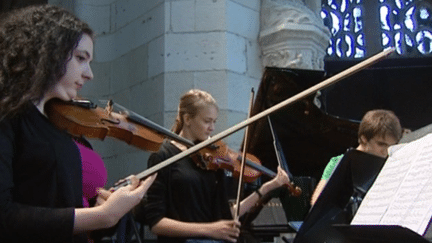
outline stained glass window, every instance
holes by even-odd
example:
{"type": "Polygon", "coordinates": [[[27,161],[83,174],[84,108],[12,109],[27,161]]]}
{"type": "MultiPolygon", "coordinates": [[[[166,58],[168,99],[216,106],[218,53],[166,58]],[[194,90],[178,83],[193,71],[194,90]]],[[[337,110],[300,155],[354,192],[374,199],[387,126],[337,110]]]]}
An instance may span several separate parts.
{"type": "Polygon", "coordinates": [[[395,47],[398,55],[402,57],[423,56],[430,56],[432,52],[432,5],[430,1],[422,0],[323,0],[321,15],[325,24],[329,29],[331,33],[331,37],[327,51],[327,57],[337,59],[355,59],[364,58],[377,52],[390,47],[395,47]]]}

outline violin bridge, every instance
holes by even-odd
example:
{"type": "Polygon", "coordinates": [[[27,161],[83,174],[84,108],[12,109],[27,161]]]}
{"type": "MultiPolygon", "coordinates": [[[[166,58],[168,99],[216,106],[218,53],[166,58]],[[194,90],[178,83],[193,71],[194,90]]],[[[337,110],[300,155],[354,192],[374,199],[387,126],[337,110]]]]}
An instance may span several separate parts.
{"type": "Polygon", "coordinates": [[[105,108],[105,109],[107,112],[109,116],[113,110],[113,105],[114,103],[110,98],[107,102],[107,104],[105,108]]]}

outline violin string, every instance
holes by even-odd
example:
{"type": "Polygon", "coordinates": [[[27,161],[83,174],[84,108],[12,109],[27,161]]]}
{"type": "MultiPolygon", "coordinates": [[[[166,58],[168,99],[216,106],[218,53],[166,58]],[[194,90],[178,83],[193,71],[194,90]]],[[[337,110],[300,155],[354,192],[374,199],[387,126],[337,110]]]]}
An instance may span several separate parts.
{"type": "MultiPolygon", "coordinates": [[[[121,105],[115,102],[116,103],[113,102],[112,106],[119,109],[119,113],[122,114],[126,115],[129,119],[142,125],[150,128],[161,134],[166,136],[188,147],[191,147],[195,145],[194,143],[184,138],[179,136],[168,129],[159,125],[152,121],[121,105]]],[[[99,102],[108,102],[105,100],[99,100],[99,102]]]]}

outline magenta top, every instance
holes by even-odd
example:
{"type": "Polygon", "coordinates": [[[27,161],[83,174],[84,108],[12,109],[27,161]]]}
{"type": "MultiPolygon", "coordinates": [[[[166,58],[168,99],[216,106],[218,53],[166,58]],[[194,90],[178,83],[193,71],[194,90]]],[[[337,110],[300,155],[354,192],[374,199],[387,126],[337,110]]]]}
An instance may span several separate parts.
{"type": "Polygon", "coordinates": [[[98,154],[92,150],[84,146],[77,142],[76,143],[80,151],[82,164],[82,175],[83,189],[82,187],[83,195],[83,207],[89,207],[89,202],[88,200],[96,196],[96,188],[104,187],[107,182],[107,171],[105,167],[104,162],[98,154]]]}

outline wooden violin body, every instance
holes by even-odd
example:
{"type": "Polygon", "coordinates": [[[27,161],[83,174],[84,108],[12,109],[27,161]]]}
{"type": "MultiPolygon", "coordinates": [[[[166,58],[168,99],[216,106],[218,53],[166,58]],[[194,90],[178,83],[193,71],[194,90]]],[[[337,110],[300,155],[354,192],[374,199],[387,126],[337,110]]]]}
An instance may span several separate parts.
{"type": "Polygon", "coordinates": [[[114,112],[109,109],[104,109],[96,106],[87,100],[67,102],[55,99],[48,102],[45,108],[47,115],[51,122],[61,130],[65,130],[73,136],[84,136],[90,138],[105,139],[105,137],[112,137],[124,141],[129,144],[148,151],[158,151],[163,141],[164,137],[152,130],[142,125],[132,122],[124,115],[114,112]]]}
{"type": "MultiPolygon", "coordinates": [[[[220,140],[213,144],[200,150],[200,151],[193,155],[192,157],[198,166],[204,169],[209,170],[225,169],[231,171],[235,178],[239,178],[240,174],[241,164],[241,155],[230,149],[225,143],[220,140]]],[[[243,178],[245,181],[249,183],[254,181],[261,176],[261,172],[249,166],[247,166],[244,171],[243,178]]],[[[246,160],[259,166],[261,165],[260,161],[252,154],[246,154],[246,160]]]]}
{"type": "MultiPolygon", "coordinates": [[[[226,169],[232,172],[234,177],[239,179],[242,159],[241,154],[230,149],[223,141],[219,140],[213,144],[202,149],[192,156],[194,160],[201,168],[209,170],[226,169]]],[[[246,165],[244,169],[243,178],[245,182],[250,183],[254,181],[264,174],[272,178],[276,177],[276,173],[261,165],[260,160],[255,156],[249,153],[246,153],[246,165]]],[[[286,185],[291,195],[298,197],[303,193],[301,189],[290,182],[290,184],[286,185]]]]}

